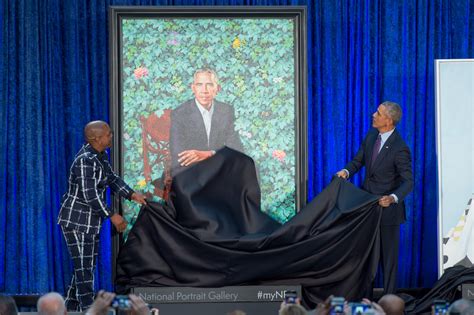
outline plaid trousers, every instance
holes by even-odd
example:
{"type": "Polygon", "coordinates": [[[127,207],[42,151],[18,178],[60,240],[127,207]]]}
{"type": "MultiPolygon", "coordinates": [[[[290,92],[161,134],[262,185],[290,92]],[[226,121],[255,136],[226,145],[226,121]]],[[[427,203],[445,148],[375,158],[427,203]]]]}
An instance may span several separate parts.
{"type": "Polygon", "coordinates": [[[90,307],[94,300],[94,273],[95,265],[98,253],[99,234],[88,234],[79,232],[73,229],[69,229],[61,226],[62,231],[73,263],[74,271],[67,293],[66,300],[65,299],[66,306],[69,311],[85,311],[90,307]]]}

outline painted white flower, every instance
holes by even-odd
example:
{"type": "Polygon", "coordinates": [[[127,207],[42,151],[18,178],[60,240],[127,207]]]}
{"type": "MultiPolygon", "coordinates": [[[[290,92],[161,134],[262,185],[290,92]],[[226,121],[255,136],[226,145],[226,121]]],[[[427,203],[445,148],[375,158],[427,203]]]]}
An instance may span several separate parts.
{"type": "Polygon", "coordinates": [[[273,78],[273,80],[274,83],[279,83],[283,82],[283,78],[281,77],[277,77],[273,78]]]}

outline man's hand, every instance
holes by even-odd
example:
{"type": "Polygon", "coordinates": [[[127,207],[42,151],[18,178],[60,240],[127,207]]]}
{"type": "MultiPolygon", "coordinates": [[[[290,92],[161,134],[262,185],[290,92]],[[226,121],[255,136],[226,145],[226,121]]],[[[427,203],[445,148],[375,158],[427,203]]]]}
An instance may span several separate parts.
{"type": "Polygon", "coordinates": [[[95,315],[106,315],[111,304],[115,296],[115,293],[107,292],[106,292],[102,290],[100,291],[99,291],[96,298],[91,306],[88,310],[86,314],[95,315]]]}
{"type": "Polygon", "coordinates": [[[178,162],[179,162],[181,166],[188,166],[194,163],[205,160],[205,159],[209,158],[213,155],[213,151],[209,151],[189,150],[185,150],[178,154],[178,162]]]}
{"type": "Polygon", "coordinates": [[[318,303],[316,308],[315,313],[317,315],[328,315],[330,312],[331,306],[330,306],[333,295],[332,295],[328,297],[327,298],[324,302],[318,303]]]}
{"type": "Polygon", "coordinates": [[[385,311],[378,303],[374,302],[372,302],[372,307],[375,311],[375,314],[378,315],[386,315],[385,311]]]}
{"type": "Polygon", "coordinates": [[[346,171],[345,170],[341,170],[337,172],[336,175],[341,178],[346,179],[348,178],[348,175],[346,171]]]}
{"type": "MultiPolygon", "coordinates": [[[[287,301],[283,300],[280,305],[280,309],[279,309],[280,311],[284,308],[289,305],[292,305],[285,302],[287,301]]],[[[295,303],[293,304],[301,305],[301,300],[300,298],[296,298],[295,301],[295,303]]]]}
{"type": "Polygon", "coordinates": [[[386,314],[384,310],[378,303],[370,301],[369,299],[365,298],[362,301],[362,303],[367,305],[371,305],[372,309],[373,309],[375,314],[378,315],[384,315],[386,314]]]}
{"type": "Polygon", "coordinates": [[[129,297],[131,301],[132,311],[132,315],[148,315],[150,312],[150,310],[144,301],[139,297],[133,294],[130,294],[129,297]]]}
{"type": "Polygon", "coordinates": [[[131,196],[131,200],[135,201],[135,202],[143,205],[146,204],[145,196],[139,193],[134,192],[131,196]]]}
{"type": "Polygon", "coordinates": [[[112,223],[120,234],[122,232],[126,229],[128,223],[121,215],[117,214],[113,214],[110,218],[110,219],[112,223]]]}
{"type": "Polygon", "coordinates": [[[395,202],[395,201],[394,197],[390,195],[386,195],[379,199],[379,205],[382,207],[387,207],[391,205],[391,204],[395,202]]]}

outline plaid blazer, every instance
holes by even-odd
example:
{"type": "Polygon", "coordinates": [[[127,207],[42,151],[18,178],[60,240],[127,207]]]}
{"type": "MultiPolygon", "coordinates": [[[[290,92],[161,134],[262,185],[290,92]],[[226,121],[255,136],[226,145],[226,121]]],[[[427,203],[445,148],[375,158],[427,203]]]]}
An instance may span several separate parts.
{"type": "Polygon", "coordinates": [[[117,175],[113,171],[107,157],[105,152],[99,153],[89,144],[85,144],[76,155],[71,167],[68,183],[68,191],[63,195],[57,223],[62,226],[67,228],[76,230],[83,233],[98,234],[104,218],[110,217],[113,213],[108,207],[105,200],[105,193],[108,186],[114,192],[125,198],[130,199],[134,191],[117,175]]]}

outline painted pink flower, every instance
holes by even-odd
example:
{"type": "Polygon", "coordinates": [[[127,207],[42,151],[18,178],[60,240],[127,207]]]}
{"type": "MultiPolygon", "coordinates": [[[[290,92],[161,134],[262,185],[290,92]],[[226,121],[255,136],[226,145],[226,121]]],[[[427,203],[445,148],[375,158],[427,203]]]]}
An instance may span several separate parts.
{"type": "Polygon", "coordinates": [[[179,45],[179,41],[175,38],[168,40],[168,45],[176,46],[179,45]]]}
{"type": "Polygon", "coordinates": [[[280,161],[281,162],[283,162],[286,156],[286,152],[282,150],[274,150],[272,154],[273,158],[274,158],[280,161]]]}
{"type": "Polygon", "coordinates": [[[170,38],[167,42],[168,45],[176,46],[180,44],[179,39],[179,33],[173,31],[173,32],[170,33],[170,38]]]}
{"type": "Polygon", "coordinates": [[[146,76],[148,76],[148,69],[145,67],[139,67],[134,70],[134,75],[137,80],[142,78],[146,76]]]}

